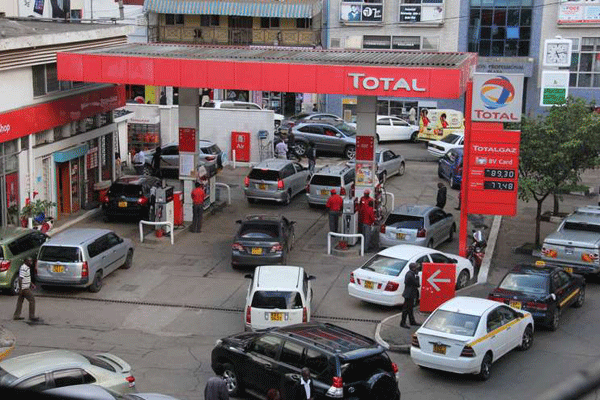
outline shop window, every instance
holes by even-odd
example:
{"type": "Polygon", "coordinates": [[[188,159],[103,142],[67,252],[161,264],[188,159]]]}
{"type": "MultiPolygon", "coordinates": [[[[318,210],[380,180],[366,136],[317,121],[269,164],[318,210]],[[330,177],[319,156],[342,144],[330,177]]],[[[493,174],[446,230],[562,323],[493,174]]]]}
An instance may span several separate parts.
{"type": "Polygon", "coordinates": [[[297,19],[296,20],[296,27],[299,29],[311,29],[312,27],[312,18],[299,18],[297,19]]]}
{"type": "Polygon", "coordinates": [[[420,44],[421,40],[419,36],[392,36],[392,49],[409,50],[420,50],[420,44]]]}
{"type": "Polygon", "coordinates": [[[392,37],[388,36],[363,35],[363,49],[391,49],[391,38],[392,37]]]}
{"type": "Polygon", "coordinates": [[[204,27],[219,26],[220,24],[220,20],[219,15],[201,15],[200,18],[200,25],[204,27]]]}
{"type": "Polygon", "coordinates": [[[573,39],[571,66],[569,69],[571,71],[570,76],[570,87],[600,88],[600,37],[595,38],[577,38],[573,39]]]}
{"type": "Polygon", "coordinates": [[[400,0],[399,21],[401,23],[434,23],[438,24],[443,22],[444,10],[445,7],[444,0],[400,0]]]}
{"type": "Polygon", "coordinates": [[[182,14],[165,14],[165,24],[168,25],[183,25],[184,23],[184,15],[182,14]]]}
{"type": "Polygon", "coordinates": [[[423,41],[422,48],[423,51],[439,51],[439,37],[423,37],[423,41]]]}
{"type": "Polygon", "coordinates": [[[265,29],[274,28],[279,28],[280,26],[280,19],[276,18],[262,17],[261,20],[261,28],[265,29]]]}
{"type": "Polygon", "coordinates": [[[34,96],[42,96],[53,92],[70,90],[87,85],[86,83],[81,82],[59,81],[57,77],[57,67],[55,62],[51,64],[37,65],[32,67],[33,89],[34,96]]]}

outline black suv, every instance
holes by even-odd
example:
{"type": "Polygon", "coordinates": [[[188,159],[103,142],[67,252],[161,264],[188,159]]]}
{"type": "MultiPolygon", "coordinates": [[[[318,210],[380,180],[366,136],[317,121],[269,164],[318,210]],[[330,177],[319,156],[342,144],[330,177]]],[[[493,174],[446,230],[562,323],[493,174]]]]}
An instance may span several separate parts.
{"type": "Polygon", "coordinates": [[[295,386],[300,379],[301,369],[306,366],[310,370],[316,399],[399,400],[400,396],[396,375],[398,371],[396,364],[392,363],[384,349],[371,339],[335,325],[322,323],[308,323],[273,329],[264,332],[242,333],[230,336],[218,341],[212,352],[212,367],[215,373],[224,376],[230,396],[237,396],[244,390],[263,397],[270,388],[279,388],[283,398],[289,398],[295,386]]]}
{"type": "Polygon", "coordinates": [[[153,213],[154,200],[153,189],[159,188],[163,185],[160,179],[152,176],[142,176],[132,175],[130,176],[124,176],[116,180],[110,187],[107,193],[101,200],[104,212],[107,219],[112,220],[118,217],[135,217],[142,219],[151,220],[153,213]]]}

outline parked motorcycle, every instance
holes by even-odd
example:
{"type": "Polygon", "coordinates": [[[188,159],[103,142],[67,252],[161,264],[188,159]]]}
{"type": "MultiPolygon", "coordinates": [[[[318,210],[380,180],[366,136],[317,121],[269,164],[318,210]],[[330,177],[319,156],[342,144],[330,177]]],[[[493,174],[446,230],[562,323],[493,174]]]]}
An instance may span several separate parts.
{"type": "Polygon", "coordinates": [[[487,245],[487,242],[484,236],[483,229],[479,228],[480,229],[473,230],[472,239],[472,243],[468,246],[467,251],[467,258],[472,264],[477,274],[478,273],[482,263],[485,253],[485,249],[487,245]]]}

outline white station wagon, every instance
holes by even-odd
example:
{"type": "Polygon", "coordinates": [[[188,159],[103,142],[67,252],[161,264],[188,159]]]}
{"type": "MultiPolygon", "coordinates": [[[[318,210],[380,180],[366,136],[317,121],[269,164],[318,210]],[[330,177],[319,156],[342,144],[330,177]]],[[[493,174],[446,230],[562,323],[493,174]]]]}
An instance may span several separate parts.
{"type": "Polygon", "coordinates": [[[413,335],[410,353],[413,361],[419,366],[463,374],[476,374],[482,381],[489,378],[492,364],[513,349],[528,350],[533,342],[534,321],[530,313],[517,310],[507,305],[486,299],[467,297],[455,297],[441,305],[430,315],[422,326],[413,335]]]}

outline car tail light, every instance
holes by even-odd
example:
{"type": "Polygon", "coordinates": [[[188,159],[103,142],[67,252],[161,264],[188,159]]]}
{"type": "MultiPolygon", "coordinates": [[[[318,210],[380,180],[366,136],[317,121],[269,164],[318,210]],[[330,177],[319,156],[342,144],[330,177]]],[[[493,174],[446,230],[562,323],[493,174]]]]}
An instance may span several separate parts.
{"type": "Polygon", "coordinates": [[[399,287],[399,283],[391,281],[388,281],[388,282],[384,290],[386,291],[390,291],[391,292],[396,291],[399,287]]]}
{"type": "Polygon", "coordinates": [[[0,262],[0,272],[3,272],[9,270],[11,266],[11,261],[9,260],[4,260],[0,262]]]}
{"type": "Polygon", "coordinates": [[[340,195],[344,196],[346,195],[346,191],[344,187],[341,187],[340,190],[340,195]]]}
{"type": "Polygon", "coordinates": [[[135,378],[133,376],[129,376],[125,378],[126,380],[129,384],[128,386],[131,388],[135,386],[135,378]]]}
{"type": "Polygon", "coordinates": [[[216,159],[216,157],[214,156],[207,156],[206,159],[208,161],[212,161],[216,159]]]}
{"type": "Polygon", "coordinates": [[[455,174],[457,175],[461,175],[462,173],[462,171],[463,167],[461,166],[457,166],[455,169],[455,174]]]}
{"type": "Polygon", "coordinates": [[[244,251],[244,247],[241,244],[237,243],[233,243],[232,246],[232,250],[234,250],[242,252],[244,251]]]}
{"type": "Polygon", "coordinates": [[[244,185],[245,187],[249,187],[249,177],[246,176],[244,179],[244,185]]]}
{"type": "Polygon", "coordinates": [[[285,189],[284,182],[283,180],[278,180],[277,185],[277,189],[279,190],[283,190],[285,189]]]}
{"type": "Polygon", "coordinates": [[[104,196],[103,194],[100,200],[103,203],[108,203],[109,201],[109,197],[105,194],[104,196]]]}
{"type": "Polygon", "coordinates": [[[416,334],[414,334],[412,335],[411,346],[416,348],[420,348],[420,344],[418,338],[416,334]]]}
{"type": "Polygon", "coordinates": [[[339,398],[339,399],[343,398],[343,384],[342,377],[337,376],[332,378],[332,386],[328,389],[327,393],[327,397],[332,398],[339,398]]]}
{"type": "Polygon", "coordinates": [[[495,301],[503,303],[505,302],[505,299],[499,296],[497,296],[493,294],[489,294],[488,297],[489,300],[495,301]]]}
{"type": "Polygon", "coordinates": [[[278,243],[278,244],[272,246],[270,250],[270,252],[279,252],[283,251],[283,247],[282,245],[278,243]]]}
{"type": "Polygon", "coordinates": [[[380,232],[382,233],[386,233],[386,225],[384,225],[382,224],[380,228],[380,232]]]}
{"type": "Polygon", "coordinates": [[[303,313],[302,322],[306,323],[308,320],[307,307],[304,307],[303,309],[303,313]]]}
{"type": "Polygon", "coordinates": [[[354,274],[355,273],[351,272],[350,277],[350,283],[356,283],[355,281],[354,274]]]}
{"type": "Polygon", "coordinates": [[[250,324],[251,322],[251,308],[249,305],[246,310],[246,323],[250,324]]]}
{"type": "Polygon", "coordinates": [[[145,196],[141,196],[143,197],[140,197],[137,201],[138,204],[143,206],[147,204],[148,202],[148,198],[145,197],[145,196]]]}
{"type": "Polygon", "coordinates": [[[392,362],[392,369],[395,375],[396,374],[399,372],[399,368],[398,368],[397,364],[392,362]]]}
{"type": "Polygon", "coordinates": [[[464,347],[460,355],[462,357],[467,357],[472,358],[476,356],[474,349],[470,346],[469,347],[468,345],[464,347]]]}
{"type": "Polygon", "coordinates": [[[310,193],[310,184],[307,184],[306,187],[306,193],[310,193]]]}
{"type": "Polygon", "coordinates": [[[548,305],[544,303],[530,302],[529,302],[525,304],[525,307],[535,310],[546,311],[548,307],[548,305]]]}
{"type": "Polygon", "coordinates": [[[417,237],[426,237],[426,233],[427,233],[426,229],[422,228],[420,228],[417,232],[417,237]]]}
{"type": "Polygon", "coordinates": [[[88,277],[89,275],[89,270],[87,261],[82,263],[81,276],[84,277],[88,277]]]}

